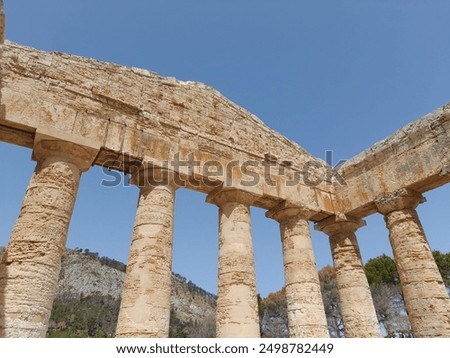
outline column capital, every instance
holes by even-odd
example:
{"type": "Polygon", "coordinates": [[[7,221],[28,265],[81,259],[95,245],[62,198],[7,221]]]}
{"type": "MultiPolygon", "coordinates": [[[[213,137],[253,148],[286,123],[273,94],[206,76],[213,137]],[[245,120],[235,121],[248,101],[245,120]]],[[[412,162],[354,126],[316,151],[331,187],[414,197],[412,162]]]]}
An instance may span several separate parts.
{"type": "Polygon", "coordinates": [[[140,166],[131,169],[131,174],[130,183],[141,188],[163,186],[167,186],[172,188],[176,190],[181,186],[177,184],[176,173],[166,168],[163,168],[147,164],[148,163],[143,162],[140,166]]]}
{"type": "Polygon", "coordinates": [[[343,234],[354,233],[358,229],[366,225],[365,220],[355,217],[347,216],[344,214],[337,214],[331,216],[316,223],[314,227],[316,230],[321,231],[325,233],[330,236],[333,236],[339,234],[343,234]]]}
{"type": "Polygon", "coordinates": [[[61,134],[53,130],[45,128],[38,128],[35,135],[33,150],[32,159],[39,162],[50,160],[61,159],[76,166],[83,172],[88,170],[93,164],[101,147],[100,143],[78,136],[70,134],[61,134]]]}
{"type": "Polygon", "coordinates": [[[230,187],[226,187],[220,186],[209,193],[206,199],[206,202],[212,204],[219,206],[229,202],[236,202],[245,205],[249,206],[253,204],[258,198],[255,194],[230,187]]]}
{"type": "Polygon", "coordinates": [[[285,221],[290,219],[294,217],[297,217],[304,220],[308,220],[320,211],[317,209],[313,209],[309,207],[296,205],[291,203],[288,201],[283,201],[277,205],[266,212],[266,217],[273,219],[279,222],[285,221]]]}
{"type": "Polygon", "coordinates": [[[377,209],[380,213],[385,215],[395,211],[406,209],[415,209],[420,203],[424,203],[426,200],[421,194],[412,190],[404,188],[378,198],[374,201],[377,209]]]}

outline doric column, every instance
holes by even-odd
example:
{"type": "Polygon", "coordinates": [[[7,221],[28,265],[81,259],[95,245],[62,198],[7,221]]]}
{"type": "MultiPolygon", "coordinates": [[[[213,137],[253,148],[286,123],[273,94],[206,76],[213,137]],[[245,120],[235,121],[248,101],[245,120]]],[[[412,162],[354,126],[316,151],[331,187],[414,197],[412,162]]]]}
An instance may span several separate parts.
{"type": "Polygon", "coordinates": [[[250,206],[255,198],[250,194],[233,189],[229,190],[222,190],[214,192],[208,196],[207,202],[219,205],[219,257],[218,290],[216,322],[216,334],[218,338],[254,338],[260,336],[259,320],[257,298],[253,248],[250,217],[250,206]]]}
{"type": "Polygon", "coordinates": [[[76,144],[53,137],[36,133],[33,155],[37,165],[26,192],[20,215],[16,223],[0,265],[0,337],[45,337],[60,272],[61,258],[65,250],[68,229],[77,193],[81,173],[90,167],[98,151],[98,147],[92,146],[82,139],[76,144]]]}
{"type": "Polygon", "coordinates": [[[169,337],[171,287],[172,279],[172,256],[173,238],[174,204],[176,187],[169,173],[144,166],[139,172],[133,175],[132,182],[140,187],[140,191],[133,233],[116,333],[116,337],[128,338],[133,337],[164,338],[169,337]]]}
{"type": "Polygon", "coordinates": [[[316,212],[301,208],[290,206],[284,202],[267,212],[266,216],[278,221],[280,225],[281,236],[283,251],[284,268],[289,330],[290,338],[329,337],[317,269],[312,244],[308,220],[316,212]]]}
{"type": "Polygon", "coordinates": [[[415,208],[420,203],[425,201],[421,194],[406,189],[402,189],[376,201],[378,211],[384,215],[386,225],[389,231],[389,236],[400,280],[404,298],[414,337],[450,337],[450,301],[441,276],[434,259],[415,208]]]}
{"type": "Polygon", "coordinates": [[[354,337],[366,338],[373,337],[381,337],[381,333],[368,282],[364,270],[358,245],[355,233],[358,228],[365,225],[364,220],[353,218],[337,218],[333,216],[322,221],[316,224],[316,229],[324,232],[329,236],[330,244],[336,275],[336,281],[340,299],[342,317],[344,322],[345,336],[349,338],[354,337]]]}

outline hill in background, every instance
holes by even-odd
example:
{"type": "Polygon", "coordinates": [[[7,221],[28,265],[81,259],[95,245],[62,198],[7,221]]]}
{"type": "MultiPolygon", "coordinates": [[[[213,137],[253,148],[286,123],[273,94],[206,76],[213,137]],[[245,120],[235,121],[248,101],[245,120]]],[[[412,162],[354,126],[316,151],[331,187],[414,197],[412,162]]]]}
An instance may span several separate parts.
{"type": "MultiPolygon", "coordinates": [[[[49,336],[114,337],[125,274],[126,266],[122,263],[85,250],[78,249],[76,250],[67,250],[62,260],[62,265],[57,294],[53,307],[49,329],[49,336]]],[[[215,331],[215,313],[216,297],[200,288],[180,275],[172,274],[171,316],[171,336],[182,337],[211,337],[215,331]]]]}

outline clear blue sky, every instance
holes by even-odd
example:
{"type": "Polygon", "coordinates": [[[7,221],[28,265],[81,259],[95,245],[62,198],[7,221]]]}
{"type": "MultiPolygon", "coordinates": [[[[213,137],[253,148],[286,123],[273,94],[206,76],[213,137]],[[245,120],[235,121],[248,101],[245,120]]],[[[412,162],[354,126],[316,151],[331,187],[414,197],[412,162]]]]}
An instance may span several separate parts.
{"type": "MultiPolygon", "coordinates": [[[[103,0],[5,0],[7,19],[7,39],[43,50],[64,52],[151,70],[161,75],[203,82],[217,89],[230,99],[258,116],[269,126],[296,142],[316,156],[324,158],[326,150],[333,150],[335,162],[352,157],[411,121],[450,101],[450,33],[448,25],[450,1],[386,0],[369,1],[359,0],[323,1],[211,0],[135,0],[131,1],[103,0]]],[[[106,188],[99,186],[104,174],[95,167],[83,176],[68,239],[68,248],[83,247],[126,262],[131,235],[138,193],[134,187],[106,188]]],[[[174,270],[210,292],[216,293],[217,259],[217,208],[204,202],[204,195],[180,189],[177,193],[175,225],[174,270]]],[[[30,150],[1,143],[2,174],[0,180],[0,245],[5,245],[18,215],[25,190],[34,168],[30,150]]],[[[277,223],[265,218],[263,210],[253,209],[252,214],[258,289],[263,296],[283,286],[281,246],[277,223]]],[[[429,201],[418,208],[431,248],[450,252],[450,187],[443,187],[425,195],[429,201]]],[[[377,214],[367,218],[368,225],[357,232],[364,261],[383,253],[392,255],[383,218],[377,214]]],[[[327,237],[313,230],[313,240],[319,269],[332,262],[327,237]]]]}

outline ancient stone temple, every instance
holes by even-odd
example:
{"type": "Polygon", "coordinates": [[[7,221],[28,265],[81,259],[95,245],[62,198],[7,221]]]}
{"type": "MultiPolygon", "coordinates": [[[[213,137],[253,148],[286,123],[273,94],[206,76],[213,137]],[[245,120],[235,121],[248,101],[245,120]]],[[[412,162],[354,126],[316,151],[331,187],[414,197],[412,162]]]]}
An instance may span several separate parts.
{"type": "Polygon", "coordinates": [[[289,326],[291,337],[328,337],[328,332],[308,222],[329,236],[347,337],[381,337],[380,330],[358,247],[357,230],[365,224],[364,217],[376,213],[384,216],[399,273],[406,306],[415,337],[450,337],[450,301],[415,208],[425,201],[423,193],[450,182],[450,104],[414,122],[344,164],[337,173],[325,163],[263,124],[260,120],[213,89],[202,84],[161,77],[153,73],[59,53],[48,53],[4,41],[4,14],[0,18],[1,57],[0,140],[32,149],[36,167],[26,192],[21,211],[0,264],[0,337],[45,337],[70,222],[81,175],[95,165],[133,174],[132,183],[140,189],[121,308],[117,328],[117,337],[167,337],[169,329],[172,251],[175,193],[181,187],[205,193],[208,205],[216,205],[219,218],[219,256],[217,322],[217,337],[259,337],[259,327],[250,210],[253,205],[267,210],[267,218],[279,222],[283,251],[289,326]]]}

